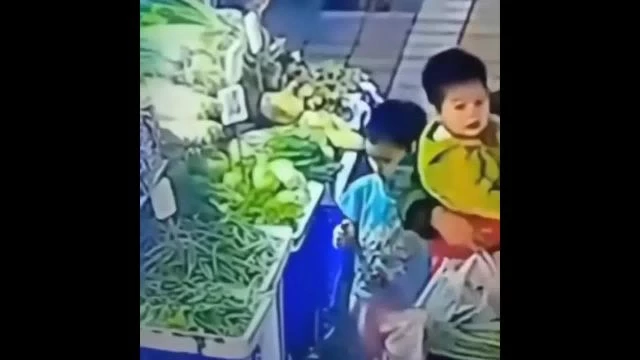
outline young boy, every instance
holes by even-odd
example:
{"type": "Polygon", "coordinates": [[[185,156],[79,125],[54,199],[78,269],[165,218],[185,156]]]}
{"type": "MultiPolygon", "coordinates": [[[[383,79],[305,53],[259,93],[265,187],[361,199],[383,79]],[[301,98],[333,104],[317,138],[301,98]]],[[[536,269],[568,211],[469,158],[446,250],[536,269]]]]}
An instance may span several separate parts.
{"type": "MultiPolygon", "coordinates": [[[[486,68],[480,59],[460,49],[454,48],[435,55],[427,63],[422,75],[423,88],[439,116],[425,130],[420,139],[417,168],[423,188],[435,201],[427,219],[438,234],[429,245],[437,267],[444,260],[448,265],[444,275],[433,277],[434,288],[446,289],[428,296],[425,309],[430,315],[428,328],[430,351],[454,359],[461,359],[473,349],[459,346],[464,342],[460,330],[472,323],[474,329],[497,329],[499,338],[500,299],[499,270],[500,231],[500,167],[499,118],[490,115],[486,68]],[[467,321],[456,320],[465,311],[467,321]],[[446,307],[453,310],[445,312],[437,310],[446,307]],[[459,294],[452,297],[447,294],[459,294]]],[[[499,339],[497,349],[483,348],[482,358],[495,358],[499,352],[499,339]]]]}
{"type": "Polygon", "coordinates": [[[360,349],[359,359],[380,359],[382,355],[393,360],[408,359],[423,359],[422,346],[426,313],[413,307],[419,293],[427,283],[429,274],[429,259],[427,245],[415,232],[404,230],[400,201],[407,186],[399,186],[403,164],[408,161],[409,168],[413,168],[410,160],[420,133],[426,124],[426,114],[415,104],[390,99],[373,109],[371,118],[365,129],[366,153],[375,166],[375,173],[363,176],[352,183],[339,201],[339,205],[347,220],[334,229],[334,246],[352,249],[355,254],[355,274],[350,294],[349,306],[351,319],[356,322],[360,349]]]}

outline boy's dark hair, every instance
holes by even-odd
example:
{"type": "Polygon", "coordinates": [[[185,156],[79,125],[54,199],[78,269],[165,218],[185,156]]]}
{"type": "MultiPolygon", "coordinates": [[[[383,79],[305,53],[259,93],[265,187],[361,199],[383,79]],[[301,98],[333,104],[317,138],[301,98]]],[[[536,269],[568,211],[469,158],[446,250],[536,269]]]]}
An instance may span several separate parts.
{"type": "Polygon", "coordinates": [[[373,108],[371,117],[365,128],[365,136],[370,142],[375,144],[381,141],[387,141],[400,146],[410,151],[412,143],[418,140],[427,123],[427,116],[424,110],[418,105],[412,102],[390,99],[373,108]]]}
{"type": "Polygon", "coordinates": [[[431,104],[440,112],[442,103],[445,97],[445,87],[452,85],[476,80],[481,82],[484,87],[487,88],[487,72],[484,63],[477,57],[459,48],[451,48],[435,55],[428,60],[422,73],[422,85],[431,104]]]}

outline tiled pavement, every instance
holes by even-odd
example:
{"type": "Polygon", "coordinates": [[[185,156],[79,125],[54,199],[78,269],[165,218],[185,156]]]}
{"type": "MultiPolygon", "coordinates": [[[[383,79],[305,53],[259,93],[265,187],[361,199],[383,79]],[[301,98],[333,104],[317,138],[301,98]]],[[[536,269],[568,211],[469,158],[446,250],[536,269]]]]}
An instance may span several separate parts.
{"type": "Polygon", "coordinates": [[[383,92],[388,88],[393,73],[398,64],[405,41],[410,29],[414,14],[409,12],[372,13],[356,12],[334,12],[324,11],[321,16],[319,30],[312,35],[304,49],[305,57],[311,61],[334,60],[348,60],[349,64],[363,68],[371,72],[372,76],[383,92]]]}
{"type": "Polygon", "coordinates": [[[500,89],[500,0],[476,0],[472,7],[472,0],[425,0],[417,18],[416,23],[410,34],[396,75],[393,80],[389,97],[394,98],[402,98],[414,101],[431,111],[420,85],[420,71],[430,56],[439,51],[456,45],[463,30],[460,46],[481,57],[487,66],[489,73],[489,87],[493,90],[500,89]],[[469,21],[465,29],[464,26],[467,16],[469,21]]]}
{"type": "Polygon", "coordinates": [[[500,88],[500,0],[477,0],[472,12],[460,46],[481,57],[487,66],[489,74],[489,85],[492,90],[496,90],[500,88]]]}
{"type": "Polygon", "coordinates": [[[409,36],[396,74],[392,81],[389,97],[410,100],[419,104],[429,111],[428,103],[421,86],[420,75],[424,65],[430,56],[440,51],[450,47],[456,46],[470,9],[473,0],[425,0],[416,18],[416,22],[409,36]]]}
{"type": "MultiPolygon", "coordinates": [[[[391,13],[366,13],[358,11],[323,11],[318,15],[293,23],[286,21],[287,36],[304,34],[304,55],[309,61],[338,60],[348,60],[350,64],[369,70],[383,92],[392,98],[402,98],[414,101],[428,109],[427,101],[420,84],[420,73],[429,56],[451,46],[456,46],[468,16],[469,22],[460,45],[480,56],[488,66],[490,77],[490,88],[499,88],[500,69],[499,42],[500,0],[477,0],[472,9],[472,0],[423,0],[421,7],[418,0],[395,1],[391,13]]],[[[283,13],[280,19],[293,17],[283,13]]]]}

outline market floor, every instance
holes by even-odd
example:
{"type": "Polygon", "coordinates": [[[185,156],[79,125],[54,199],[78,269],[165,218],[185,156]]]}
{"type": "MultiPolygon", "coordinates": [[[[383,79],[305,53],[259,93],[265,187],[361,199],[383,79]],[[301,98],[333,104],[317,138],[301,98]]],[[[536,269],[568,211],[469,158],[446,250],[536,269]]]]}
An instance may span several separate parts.
{"type": "Polygon", "coordinates": [[[489,88],[493,90],[500,90],[500,0],[476,0],[470,14],[468,23],[461,41],[461,47],[479,56],[485,63],[487,67],[489,80],[489,88]]]}

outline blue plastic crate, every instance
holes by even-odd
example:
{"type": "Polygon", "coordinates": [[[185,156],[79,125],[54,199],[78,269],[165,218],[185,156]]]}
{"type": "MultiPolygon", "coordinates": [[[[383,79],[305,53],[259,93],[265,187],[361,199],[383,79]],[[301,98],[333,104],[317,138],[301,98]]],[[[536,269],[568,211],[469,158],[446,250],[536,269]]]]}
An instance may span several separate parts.
{"type": "MultiPolygon", "coordinates": [[[[304,359],[310,347],[316,345],[315,333],[316,327],[316,316],[330,306],[335,280],[342,264],[341,252],[332,248],[332,229],[342,221],[343,216],[338,208],[334,206],[319,206],[315,212],[304,244],[298,252],[292,254],[284,274],[284,306],[285,344],[287,353],[291,355],[293,359],[304,359]]],[[[321,330],[318,335],[322,336],[321,330]]]]}

